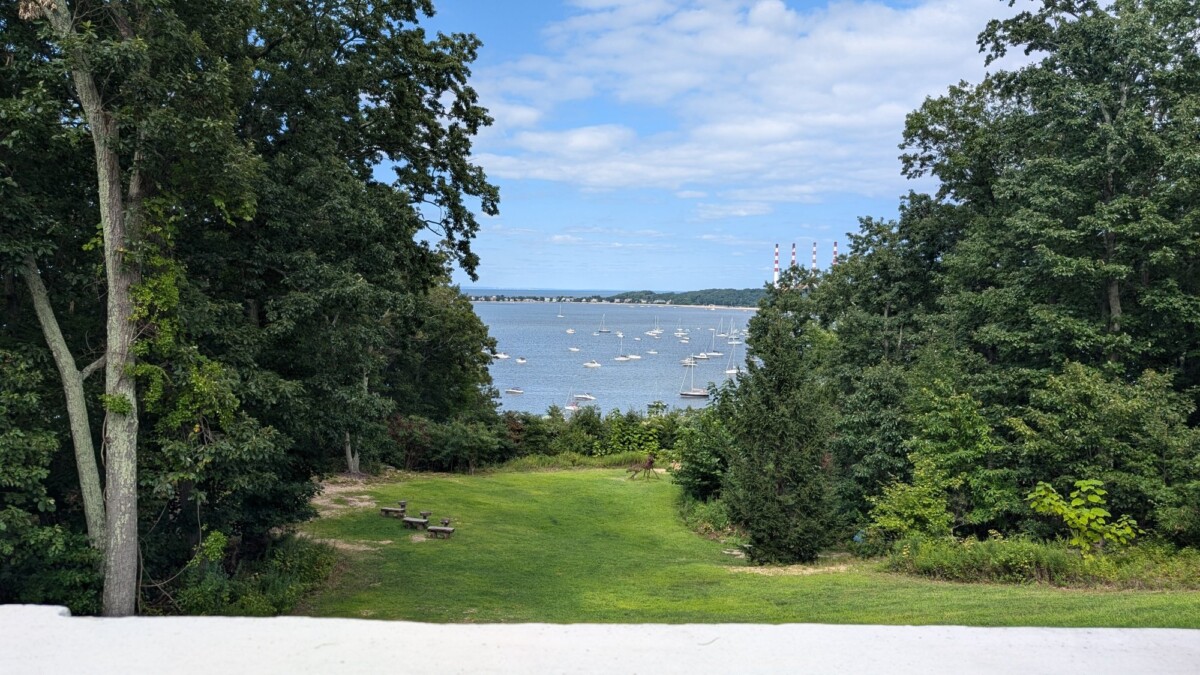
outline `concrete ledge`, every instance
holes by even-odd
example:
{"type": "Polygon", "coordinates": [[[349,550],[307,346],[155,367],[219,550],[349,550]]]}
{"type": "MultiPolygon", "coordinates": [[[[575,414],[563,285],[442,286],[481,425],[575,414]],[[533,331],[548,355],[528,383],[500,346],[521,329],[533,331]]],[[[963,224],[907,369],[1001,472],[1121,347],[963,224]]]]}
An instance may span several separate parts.
{"type": "Polygon", "coordinates": [[[290,617],[267,619],[199,617],[105,619],[72,617],[60,606],[0,605],[0,672],[9,675],[40,673],[286,673],[290,675],[338,673],[751,673],[848,672],[893,673],[1189,673],[1200,673],[1200,631],[1176,629],[1087,629],[872,626],[800,624],[572,625],[524,624],[461,625],[290,617]]]}

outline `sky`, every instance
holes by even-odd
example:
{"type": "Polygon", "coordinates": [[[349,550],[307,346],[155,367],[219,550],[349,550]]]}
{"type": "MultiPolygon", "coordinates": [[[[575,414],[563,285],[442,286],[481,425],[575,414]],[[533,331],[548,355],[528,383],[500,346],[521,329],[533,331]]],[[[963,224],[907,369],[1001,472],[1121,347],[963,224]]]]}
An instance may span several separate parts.
{"type": "Polygon", "coordinates": [[[903,179],[898,158],[905,115],[959,81],[978,82],[986,71],[975,38],[990,19],[1015,12],[1002,0],[892,0],[888,1],[742,0],[437,0],[437,16],[424,22],[431,31],[475,33],[483,42],[471,81],[496,122],[475,139],[474,157],[501,191],[500,216],[480,218],[481,230],[473,246],[482,259],[477,283],[458,271],[454,281],[469,287],[543,289],[686,290],[719,287],[760,287],[771,278],[775,243],[786,266],[794,242],[801,264],[809,264],[814,241],[818,246],[818,266],[829,266],[835,240],[843,253],[860,216],[896,218],[900,198],[910,190],[929,191],[934,183],[903,179]]]}

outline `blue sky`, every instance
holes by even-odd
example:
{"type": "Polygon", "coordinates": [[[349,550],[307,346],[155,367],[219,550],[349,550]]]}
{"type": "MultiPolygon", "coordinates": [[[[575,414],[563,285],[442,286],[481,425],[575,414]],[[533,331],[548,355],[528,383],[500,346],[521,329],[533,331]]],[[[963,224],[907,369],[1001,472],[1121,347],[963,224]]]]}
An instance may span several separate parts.
{"type": "Polygon", "coordinates": [[[473,84],[497,122],[476,140],[475,157],[501,191],[500,217],[484,218],[475,248],[482,258],[477,285],[459,272],[455,281],[479,287],[684,290],[711,287],[758,287],[771,276],[773,245],[779,242],[785,265],[794,241],[803,265],[817,242],[819,266],[828,266],[834,240],[846,251],[846,232],[856,231],[858,216],[895,217],[900,195],[931,186],[902,179],[897,158],[905,114],[960,80],[978,82],[985,70],[974,39],[989,19],[1014,11],[998,0],[935,0],[895,2],[766,0],[438,0],[438,15],[425,24],[432,30],[476,33],[484,44],[473,70],[473,84]]]}

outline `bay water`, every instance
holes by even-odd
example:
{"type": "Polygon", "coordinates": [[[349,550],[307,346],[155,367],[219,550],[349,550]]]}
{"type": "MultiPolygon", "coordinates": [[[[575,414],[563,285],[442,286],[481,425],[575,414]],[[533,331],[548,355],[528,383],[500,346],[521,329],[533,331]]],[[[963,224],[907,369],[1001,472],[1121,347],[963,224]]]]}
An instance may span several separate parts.
{"type": "Polygon", "coordinates": [[[693,386],[702,388],[733,376],[724,372],[731,367],[744,367],[746,344],[728,345],[728,338],[716,336],[732,327],[743,333],[755,309],[598,303],[476,302],[473,308],[488,327],[490,335],[497,340],[497,350],[509,355],[509,359],[494,359],[490,369],[494,385],[500,392],[501,410],[543,413],[552,405],[564,406],[577,394],[591,394],[595,401],[577,401],[581,405],[595,405],[605,412],[615,409],[645,411],[648,405],[659,400],[671,407],[706,406],[707,400],[683,398],[678,393],[693,386]],[[684,367],[680,361],[694,354],[716,350],[724,355],[698,361],[694,368],[684,367]],[[658,339],[646,334],[657,325],[663,330],[658,339]],[[615,361],[621,355],[639,355],[641,359],[615,361]],[[591,369],[583,365],[593,359],[602,365],[591,369]],[[674,333],[687,330],[687,344],[674,333]],[[523,394],[505,393],[509,388],[521,388],[523,394]],[[602,324],[612,332],[597,334],[602,324]]]}

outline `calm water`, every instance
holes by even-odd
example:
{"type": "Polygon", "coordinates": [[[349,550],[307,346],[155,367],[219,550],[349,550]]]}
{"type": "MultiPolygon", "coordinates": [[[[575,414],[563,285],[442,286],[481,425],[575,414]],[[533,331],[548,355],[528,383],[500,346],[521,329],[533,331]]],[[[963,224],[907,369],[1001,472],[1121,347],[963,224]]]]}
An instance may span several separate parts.
{"type": "Polygon", "coordinates": [[[552,404],[564,406],[573,394],[588,393],[596,397],[594,402],[579,402],[606,410],[643,410],[656,399],[677,407],[705,406],[705,399],[684,399],[679,396],[680,387],[690,388],[689,370],[694,371],[696,388],[724,380],[735,346],[734,365],[744,365],[745,345],[728,345],[725,338],[715,337],[716,350],[725,355],[699,361],[694,369],[685,368],[679,361],[693,354],[713,350],[714,334],[726,332],[731,322],[743,332],[754,310],[571,303],[563,303],[560,319],[558,303],[501,303],[479,302],[473,306],[497,342],[499,351],[509,354],[511,358],[492,362],[491,371],[494,384],[501,393],[502,409],[542,413],[552,404]],[[682,344],[674,334],[680,327],[689,330],[690,344],[682,344]],[[659,339],[644,334],[655,326],[656,317],[663,332],[659,339]],[[641,360],[614,361],[621,353],[641,355],[641,360]],[[594,335],[603,320],[612,332],[594,335]],[[600,368],[587,368],[582,364],[593,359],[602,364],[600,368]],[[513,386],[524,390],[524,394],[508,394],[503,391],[513,386]],[[528,362],[519,365],[517,357],[524,357],[528,362]],[[570,352],[568,347],[579,347],[579,352],[570,352]],[[568,328],[576,329],[574,334],[566,334],[568,328]]]}

